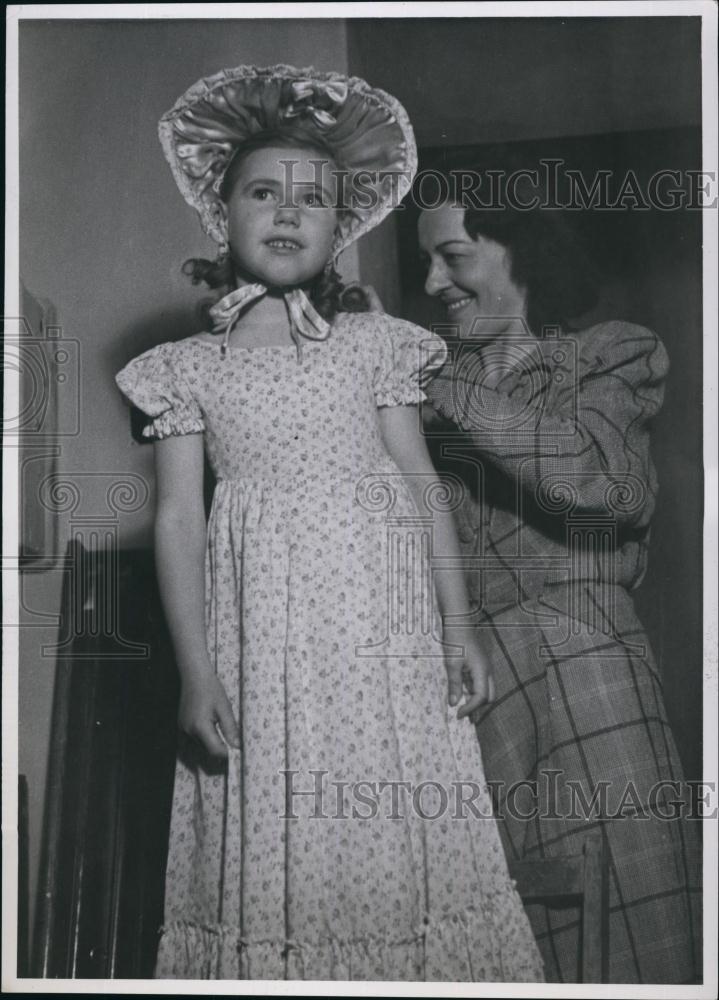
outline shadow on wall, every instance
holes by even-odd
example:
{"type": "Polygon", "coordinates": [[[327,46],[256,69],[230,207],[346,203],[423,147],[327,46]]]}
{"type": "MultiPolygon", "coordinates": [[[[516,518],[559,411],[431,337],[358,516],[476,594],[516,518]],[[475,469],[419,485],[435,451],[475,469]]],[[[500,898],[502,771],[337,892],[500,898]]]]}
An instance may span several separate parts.
{"type": "MultiPolygon", "coordinates": [[[[132,359],[162,343],[179,341],[208,327],[203,315],[213,300],[209,295],[200,296],[194,307],[177,309],[167,308],[146,317],[122,331],[110,346],[107,353],[108,365],[113,373],[118,371],[132,359]]],[[[149,446],[152,442],[141,434],[148,422],[147,416],[136,407],[128,403],[131,437],[137,444],[149,446]]],[[[209,514],[215,483],[215,477],[205,455],[204,476],[204,497],[206,510],[209,514]]]]}
{"type": "Polygon", "coordinates": [[[203,327],[202,314],[203,300],[197,304],[195,308],[177,308],[167,307],[145,316],[140,320],[121,330],[108,346],[106,354],[109,370],[116,372],[132,359],[161,343],[179,341],[200,331],[203,327]]]}

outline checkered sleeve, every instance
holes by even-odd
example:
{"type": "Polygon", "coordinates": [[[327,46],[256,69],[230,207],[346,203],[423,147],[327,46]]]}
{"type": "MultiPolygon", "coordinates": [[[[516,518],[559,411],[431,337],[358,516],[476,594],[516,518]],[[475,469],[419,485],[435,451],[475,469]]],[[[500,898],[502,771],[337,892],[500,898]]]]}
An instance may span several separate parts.
{"type": "Polygon", "coordinates": [[[661,407],[669,362],[665,347],[651,330],[622,322],[605,323],[576,335],[576,363],[570,366],[551,340],[537,341],[513,370],[493,378],[486,361],[478,364],[478,351],[455,354],[427,389],[430,402],[441,415],[453,422],[477,451],[518,481],[524,494],[529,491],[537,503],[551,514],[570,510],[612,515],[620,523],[644,527],[654,510],[657,477],[649,454],[649,424],[661,407]]]}

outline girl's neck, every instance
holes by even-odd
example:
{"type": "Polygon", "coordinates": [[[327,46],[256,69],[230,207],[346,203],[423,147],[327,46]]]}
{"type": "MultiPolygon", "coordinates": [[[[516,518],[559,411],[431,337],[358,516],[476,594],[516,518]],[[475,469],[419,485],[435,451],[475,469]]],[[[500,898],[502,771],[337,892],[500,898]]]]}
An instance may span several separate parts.
{"type": "MultiPolygon", "coordinates": [[[[275,346],[293,343],[290,331],[290,321],[284,293],[290,289],[269,289],[266,293],[249,305],[230,335],[230,345],[234,344],[246,346],[275,346]]],[[[251,277],[236,275],[236,287],[256,283],[251,277]]]]}

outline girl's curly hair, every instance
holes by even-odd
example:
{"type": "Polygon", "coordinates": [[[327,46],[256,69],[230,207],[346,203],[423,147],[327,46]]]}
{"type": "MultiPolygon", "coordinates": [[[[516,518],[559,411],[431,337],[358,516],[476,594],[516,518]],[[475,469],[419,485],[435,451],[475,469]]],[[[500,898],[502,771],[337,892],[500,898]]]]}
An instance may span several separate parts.
{"type": "MultiPolygon", "coordinates": [[[[280,129],[259,131],[242,144],[234,155],[224,174],[219,191],[221,199],[227,203],[242,164],[249,154],[259,149],[270,146],[314,152],[337,164],[336,157],[320,137],[298,124],[287,124],[280,129]]],[[[307,289],[309,298],[318,313],[330,323],[339,312],[360,312],[369,310],[369,304],[364,293],[358,288],[345,286],[334,266],[327,266],[314,280],[307,289]]],[[[204,284],[212,290],[225,294],[236,286],[236,282],[231,253],[219,256],[215,261],[202,258],[190,258],[183,263],[182,270],[191,280],[193,284],[204,284]]],[[[203,319],[207,319],[206,313],[211,303],[205,303],[202,308],[203,319]]],[[[338,206],[339,214],[346,210],[338,206]]]]}

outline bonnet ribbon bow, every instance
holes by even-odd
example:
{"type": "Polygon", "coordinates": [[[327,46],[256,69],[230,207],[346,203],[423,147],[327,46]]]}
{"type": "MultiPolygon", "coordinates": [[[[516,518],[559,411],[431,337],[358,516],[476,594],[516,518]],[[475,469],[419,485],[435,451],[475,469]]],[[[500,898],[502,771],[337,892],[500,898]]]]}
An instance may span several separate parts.
{"type": "Polygon", "coordinates": [[[334,114],[326,107],[317,106],[320,104],[330,105],[335,109],[346,102],[348,94],[348,85],[343,81],[314,81],[307,79],[293,81],[291,86],[292,100],[283,113],[283,117],[290,118],[306,114],[312,117],[317,126],[328,128],[336,124],[337,120],[334,114]]]}
{"type": "MultiPolygon", "coordinates": [[[[283,295],[290,318],[290,332],[297,349],[298,364],[302,362],[302,344],[301,337],[317,341],[327,340],[331,327],[315,310],[304,291],[300,289],[293,289],[283,295]]],[[[259,282],[242,286],[226,295],[209,310],[213,323],[213,333],[224,334],[221,350],[222,358],[226,357],[230,335],[244,310],[249,304],[267,293],[267,286],[259,282]]]]}

